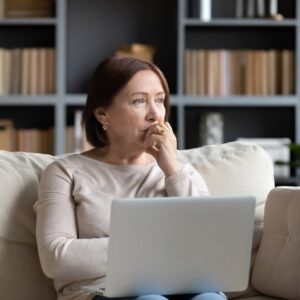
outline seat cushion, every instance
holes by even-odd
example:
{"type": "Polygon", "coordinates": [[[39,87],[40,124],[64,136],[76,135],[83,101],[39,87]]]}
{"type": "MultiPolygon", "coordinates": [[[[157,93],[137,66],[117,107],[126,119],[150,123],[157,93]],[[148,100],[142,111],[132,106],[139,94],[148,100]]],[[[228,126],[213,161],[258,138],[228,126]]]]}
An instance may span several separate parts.
{"type": "Polygon", "coordinates": [[[296,300],[300,300],[300,187],[280,187],[272,190],[268,196],[265,211],[264,233],[255,262],[252,277],[252,284],[257,290],[265,294],[276,297],[281,297],[285,299],[296,300]]]}
{"type": "Polygon", "coordinates": [[[39,177],[41,172],[54,158],[48,155],[25,153],[16,153],[0,151],[0,201],[1,205],[0,214],[0,281],[1,299],[19,300],[30,299],[39,299],[48,300],[56,299],[56,295],[52,286],[52,282],[43,275],[37,254],[37,250],[35,238],[35,215],[32,208],[34,202],[36,202],[39,177]]]}

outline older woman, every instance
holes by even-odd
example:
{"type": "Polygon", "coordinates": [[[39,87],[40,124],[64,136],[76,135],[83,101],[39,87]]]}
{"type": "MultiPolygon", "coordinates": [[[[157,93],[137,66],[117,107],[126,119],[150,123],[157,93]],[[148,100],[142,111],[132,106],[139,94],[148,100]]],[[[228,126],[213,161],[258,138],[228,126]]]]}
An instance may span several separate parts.
{"type": "MultiPolygon", "coordinates": [[[[92,150],[57,160],[48,166],[42,176],[40,185],[39,198],[34,207],[37,214],[37,240],[40,259],[43,270],[48,277],[53,278],[59,300],[103,299],[104,297],[92,295],[80,288],[83,286],[99,284],[105,285],[105,280],[111,204],[114,198],[169,196],[195,196],[208,195],[208,189],[202,177],[189,165],[182,165],[177,158],[177,147],[176,138],[170,125],[167,121],[169,109],[169,91],[167,83],[161,71],[153,64],[133,58],[125,57],[110,57],[102,62],[96,70],[89,88],[83,120],[88,141],[94,146],[92,150]]],[[[224,299],[224,296],[217,293],[206,293],[199,295],[185,295],[184,298],[211,299],[224,299]]],[[[161,295],[146,295],[141,298],[154,299],[164,299],[161,295]]]]}

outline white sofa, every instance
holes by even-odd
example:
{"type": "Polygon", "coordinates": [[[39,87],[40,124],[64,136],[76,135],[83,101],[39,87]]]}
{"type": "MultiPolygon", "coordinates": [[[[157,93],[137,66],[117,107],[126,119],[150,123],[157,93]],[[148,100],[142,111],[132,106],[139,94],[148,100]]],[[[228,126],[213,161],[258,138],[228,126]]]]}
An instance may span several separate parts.
{"type": "MultiPolygon", "coordinates": [[[[215,146],[208,146],[179,152],[180,158],[191,163],[199,171],[206,181],[212,195],[254,195],[257,200],[252,266],[249,289],[245,292],[229,294],[229,297],[247,300],[288,299],[300,300],[300,193],[299,189],[277,188],[273,190],[274,184],[272,161],[266,152],[258,145],[234,142],[215,146]],[[263,233],[264,212],[267,195],[268,199],[266,208],[265,229],[263,233]]],[[[51,280],[45,277],[41,270],[38,257],[35,238],[35,217],[32,207],[37,198],[38,185],[40,176],[44,168],[57,157],[41,154],[0,151],[0,290],[0,300],[55,300],[56,296],[51,280]]]]}

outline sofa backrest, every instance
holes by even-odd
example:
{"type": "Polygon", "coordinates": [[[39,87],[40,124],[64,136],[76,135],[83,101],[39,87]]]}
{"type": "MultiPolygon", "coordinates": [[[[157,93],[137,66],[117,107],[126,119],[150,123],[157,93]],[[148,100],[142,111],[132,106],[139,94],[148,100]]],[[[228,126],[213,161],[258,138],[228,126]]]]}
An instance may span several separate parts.
{"type": "MultiPolygon", "coordinates": [[[[57,158],[49,155],[29,153],[0,151],[0,201],[1,205],[0,212],[0,281],[1,299],[18,300],[25,299],[40,300],[53,300],[57,298],[51,281],[44,276],[40,267],[35,240],[35,215],[32,207],[37,198],[38,184],[41,173],[48,164],[57,158]]],[[[260,146],[243,144],[239,142],[235,142],[216,146],[208,146],[179,152],[180,158],[184,161],[190,162],[201,174],[207,183],[212,195],[254,195],[257,199],[257,224],[261,224],[263,208],[267,194],[274,186],[272,161],[265,151],[260,146]]],[[[260,234],[258,234],[256,239],[258,242],[260,234]]]]}
{"type": "Polygon", "coordinates": [[[25,153],[17,153],[0,151],[0,201],[1,205],[0,212],[0,283],[1,299],[17,300],[26,299],[38,300],[42,299],[47,300],[52,300],[56,299],[56,294],[52,286],[52,282],[47,278],[42,273],[37,252],[35,237],[35,215],[32,208],[34,203],[37,199],[38,183],[42,171],[54,158],[48,155],[25,153]]]}

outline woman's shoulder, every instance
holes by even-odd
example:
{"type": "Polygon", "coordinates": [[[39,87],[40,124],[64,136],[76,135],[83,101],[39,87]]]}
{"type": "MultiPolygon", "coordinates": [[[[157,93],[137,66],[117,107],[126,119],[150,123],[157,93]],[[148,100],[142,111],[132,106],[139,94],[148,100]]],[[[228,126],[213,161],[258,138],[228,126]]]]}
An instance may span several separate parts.
{"type": "Polygon", "coordinates": [[[87,167],[88,164],[89,166],[89,162],[85,160],[85,159],[82,155],[78,153],[79,154],[66,154],[59,156],[52,162],[46,167],[45,172],[47,171],[56,170],[72,170],[80,168],[87,167]]]}

